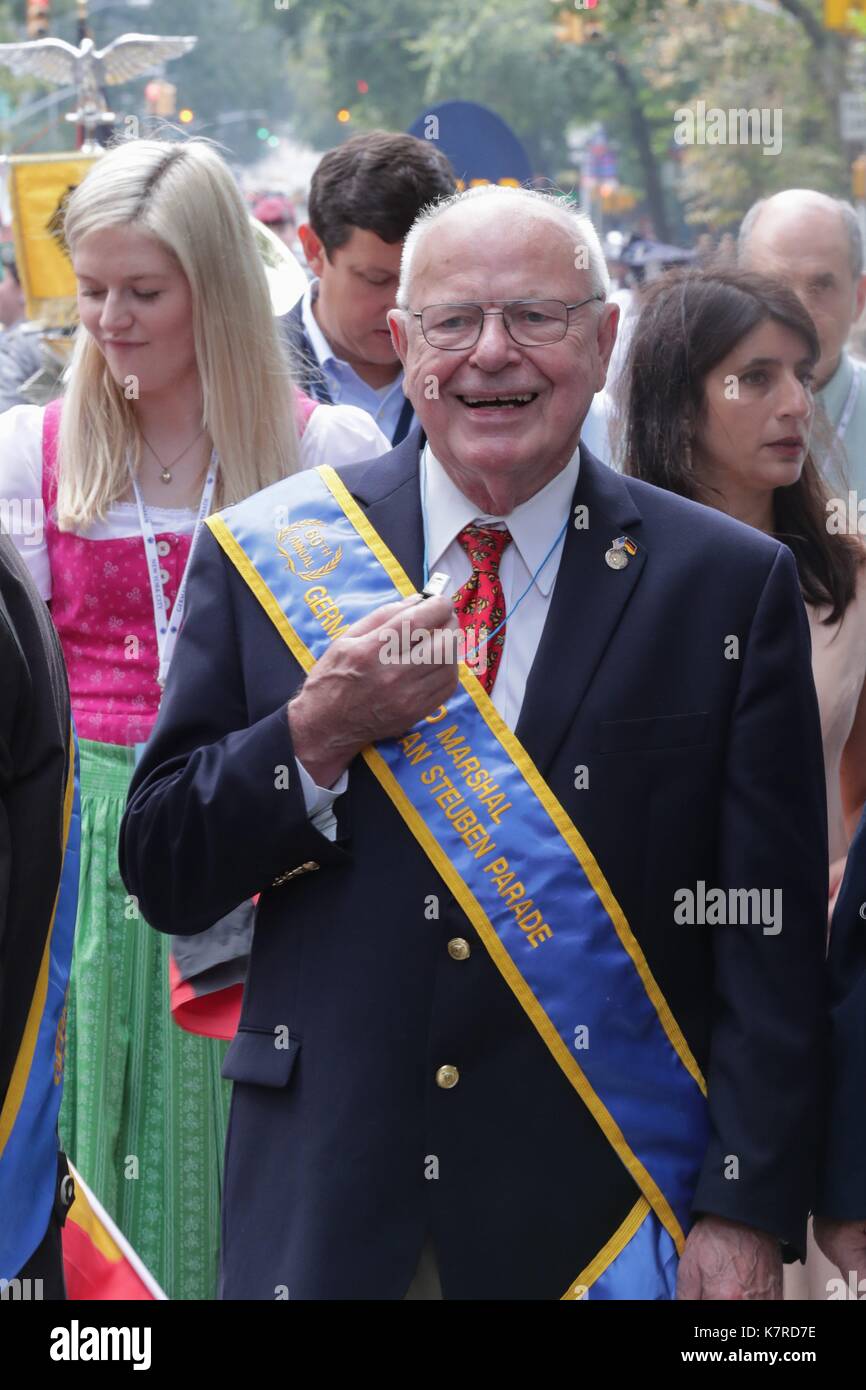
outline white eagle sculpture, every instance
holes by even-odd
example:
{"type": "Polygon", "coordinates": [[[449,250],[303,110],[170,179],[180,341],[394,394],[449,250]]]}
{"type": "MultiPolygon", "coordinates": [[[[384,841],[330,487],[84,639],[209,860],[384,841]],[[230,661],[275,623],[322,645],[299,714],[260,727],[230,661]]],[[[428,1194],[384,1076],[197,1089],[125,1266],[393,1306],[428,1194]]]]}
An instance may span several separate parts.
{"type": "Polygon", "coordinates": [[[196,36],[163,36],[126,33],[98,51],[91,38],[85,38],[78,47],[53,37],[22,43],[0,44],[0,63],[17,75],[36,77],[51,84],[63,86],[75,84],[79,109],[68,118],[82,121],[87,138],[96,126],[114,118],[107,110],[103,87],[117,85],[142,75],[168,60],[181,56],[193,48],[197,41],[196,36]]]}

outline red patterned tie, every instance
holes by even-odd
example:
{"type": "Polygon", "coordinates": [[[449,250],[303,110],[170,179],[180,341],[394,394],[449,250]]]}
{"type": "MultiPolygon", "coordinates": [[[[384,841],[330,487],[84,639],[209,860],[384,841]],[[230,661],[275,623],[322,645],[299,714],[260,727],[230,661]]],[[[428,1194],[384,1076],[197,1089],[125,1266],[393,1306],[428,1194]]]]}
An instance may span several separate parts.
{"type": "Polygon", "coordinates": [[[478,650],[478,657],[476,673],[486,693],[490,694],[496,678],[507,629],[503,626],[494,638],[484,646],[478,646],[505,619],[505,601],[499,573],[500,560],[512,538],[507,529],[470,524],[460,532],[457,539],[467,553],[473,573],[453,597],[454,608],[462,630],[467,636],[467,656],[478,650]]]}

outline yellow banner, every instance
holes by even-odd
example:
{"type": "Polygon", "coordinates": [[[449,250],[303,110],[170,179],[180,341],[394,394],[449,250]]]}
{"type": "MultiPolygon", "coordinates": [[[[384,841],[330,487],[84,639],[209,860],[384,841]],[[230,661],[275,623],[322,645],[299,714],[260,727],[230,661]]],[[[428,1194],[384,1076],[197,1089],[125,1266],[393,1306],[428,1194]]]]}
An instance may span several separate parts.
{"type": "Polygon", "coordinates": [[[87,173],[97,155],[67,154],[63,155],[15,156],[10,157],[10,184],[16,263],[27,303],[27,317],[54,326],[76,322],[76,291],[75,276],[62,239],[62,213],[65,200],[87,173]]]}
{"type": "Polygon", "coordinates": [[[827,28],[839,30],[853,29],[848,18],[849,12],[862,13],[866,8],[866,0],[824,0],[824,24],[827,28]]]}

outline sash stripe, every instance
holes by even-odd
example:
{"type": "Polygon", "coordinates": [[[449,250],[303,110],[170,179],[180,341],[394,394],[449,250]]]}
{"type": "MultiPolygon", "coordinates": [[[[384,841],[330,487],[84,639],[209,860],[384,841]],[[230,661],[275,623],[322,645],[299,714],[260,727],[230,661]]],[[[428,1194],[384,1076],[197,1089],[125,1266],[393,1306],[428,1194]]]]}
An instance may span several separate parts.
{"type": "MultiPolygon", "coordinates": [[[[52,939],[61,889],[61,880],[59,880],[50,923],[27,1020],[0,1117],[0,1160],[3,1155],[23,1102],[35,1052],[48,991],[52,939]]],[[[70,731],[70,752],[64,797],[62,843],[62,857],[66,854],[72,817],[75,786],[75,750],[74,735],[70,731]]]]}
{"type": "Polygon", "coordinates": [[[62,1093],[63,1023],[77,908],[80,849],[80,816],[77,753],[74,729],[70,725],[68,762],[63,808],[60,871],[51,916],[27,1018],[0,1117],[0,1279],[13,1279],[36,1249],[44,1235],[54,1198],[57,1170],[57,1121],[62,1093]]]}

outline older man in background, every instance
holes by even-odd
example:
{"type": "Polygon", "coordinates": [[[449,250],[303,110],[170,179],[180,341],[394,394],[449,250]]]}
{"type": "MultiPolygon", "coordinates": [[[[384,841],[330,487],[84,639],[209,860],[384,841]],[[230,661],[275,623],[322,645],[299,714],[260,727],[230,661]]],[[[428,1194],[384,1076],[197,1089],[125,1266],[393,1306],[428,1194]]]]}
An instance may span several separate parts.
{"type": "Polygon", "coordinates": [[[816,368],[816,388],[829,425],[824,467],[829,482],[835,489],[840,482],[866,500],[866,375],[863,365],[853,360],[845,345],[866,303],[863,239],[856,212],[848,203],[811,190],[790,189],[756,202],[743,219],[739,235],[739,262],[744,268],[774,276],[794,290],[812,317],[819,336],[821,355],[816,368]]]}
{"type": "Polygon", "coordinates": [[[801,1254],[813,1185],[823,1021],[821,972],[827,872],[823,769],[806,621],[791,552],[753,528],[604,468],[579,442],[590,399],[603,385],[618,320],[597,236],[588,220],[548,195],[487,186],[446,200],[417,220],[405,245],[392,332],[422,429],[376,462],[297,475],[211,521],[192,562],[187,613],[155,733],[136,772],[121,835],[121,869],[147,920],[163,931],[194,933],[260,891],[241,1026],[225,1065],[235,1084],[224,1201],[223,1297],[353,1299],[778,1298],[783,1248],[801,1254]]]}

